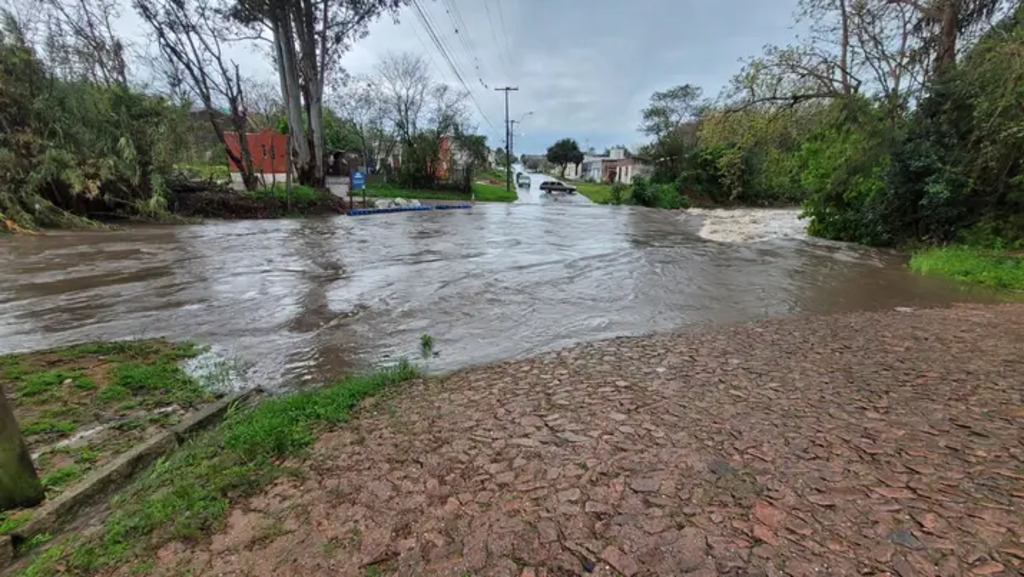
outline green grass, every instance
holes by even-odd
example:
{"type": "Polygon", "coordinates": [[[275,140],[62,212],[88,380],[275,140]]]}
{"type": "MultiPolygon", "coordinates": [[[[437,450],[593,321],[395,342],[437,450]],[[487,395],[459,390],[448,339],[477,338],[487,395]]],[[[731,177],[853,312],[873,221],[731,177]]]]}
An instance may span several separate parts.
{"type": "MultiPolygon", "coordinates": [[[[372,184],[367,187],[366,195],[370,197],[381,198],[399,198],[425,200],[435,200],[459,202],[467,202],[471,199],[470,195],[461,192],[420,189],[409,189],[383,184],[372,184]]],[[[510,192],[506,192],[504,187],[480,183],[474,183],[472,186],[475,200],[483,202],[514,202],[518,198],[514,189],[510,192]]]]}
{"type": "Polygon", "coordinates": [[[226,181],[230,180],[230,170],[227,165],[215,164],[181,164],[175,165],[175,169],[193,178],[205,180],[222,181],[226,181]]]}
{"type": "Polygon", "coordinates": [[[27,436],[31,435],[55,433],[62,434],[67,434],[76,430],[78,426],[77,422],[70,420],[61,420],[48,417],[45,417],[23,424],[22,429],[22,433],[27,436]]]}
{"type": "Polygon", "coordinates": [[[20,512],[0,512],[0,535],[7,534],[17,529],[29,521],[32,517],[31,513],[26,511],[20,512]]]}
{"type": "Polygon", "coordinates": [[[920,273],[937,275],[1000,289],[1024,291],[1024,257],[1011,255],[1003,251],[987,250],[962,246],[925,249],[914,254],[910,262],[911,269],[920,273]]]}
{"type": "Polygon", "coordinates": [[[111,502],[111,513],[99,533],[87,540],[73,540],[44,552],[22,575],[42,575],[59,563],[72,573],[92,572],[128,564],[135,554],[146,555],[167,541],[197,539],[221,527],[232,502],[253,492],[289,471],[277,464],[281,457],[299,455],[313,443],[325,425],[346,421],[359,401],[388,387],[418,376],[418,369],[404,361],[395,366],[361,376],[355,376],[319,390],[298,393],[268,400],[250,410],[232,409],[220,425],[191,439],[174,452],[160,460],[111,502]]]}
{"type": "Polygon", "coordinates": [[[86,470],[76,465],[69,465],[56,470],[42,477],[40,480],[43,486],[48,490],[52,490],[59,489],[82,477],[86,470]]]}
{"type": "Polygon", "coordinates": [[[30,374],[23,377],[23,381],[16,389],[17,393],[22,397],[34,397],[53,390],[62,385],[64,381],[69,379],[74,380],[82,378],[82,373],[78,371],[55,370],[30,374]]]}
{"type": "Polygon", "coordinates": [[[322,195],[316,189],[306,186],[293,184],[289,192],[284,183],[277,183],[276,185],[263,188],[249,193],[258,198],[275,198],[282,201],[288,201],[297,205],[304,205],[315,204],[322,199],[322,195]]]}
{"type": "Polygon", "coordinates": [[[178,402],[193,403],[204,397],[207,393],[200,383],[185,372],[175,360],[165,359],[149,363],[124,363],[116,365],[111,372],[111,385],[99,394],[101,399],[108,398],[112,395],[110,387],[120,387],[134,394],[158,393],[164,399],[178,402]]]}
{"type": "Polygon", "coordinates": [[[473,183],[472,187],[476,200],[487,202],[515,202],[518,197],[513,183],[512,191],[506,191],[505,187],[479,183],[473,183]]]}

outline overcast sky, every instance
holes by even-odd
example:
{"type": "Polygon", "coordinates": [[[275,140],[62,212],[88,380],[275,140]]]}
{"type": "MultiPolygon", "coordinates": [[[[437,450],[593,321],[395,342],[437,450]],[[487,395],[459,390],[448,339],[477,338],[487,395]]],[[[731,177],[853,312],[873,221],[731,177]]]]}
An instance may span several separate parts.
{"type": "MultiPolygon", "coordinates": [[[[516,119],[531,111],[517,132],[515,152],[541,153],[558,138],[573,137],[584,149],[590,146],[600,149],[616,144],[635,145],[644,140],[636,130],[640,112],[652,92],[684,83],[698,84],[711,97],[740,69],[739,59],[759,54],[766,43],[786,44],[795,37],[792,14],[797,0],[418,0],[452,55],[479,107],[471,106],[476,122],[492,147],[503,145],[503,95],[492,88],[509,84],[520,88],[511,95],[511,118],[516,119]],[[452,4],[465,24],[466,47],[456,32],[447,7],[452,4]]],[[[402,10],[397,24],[387,17],[373,24],[369,35],[344,56],[340,64],[352,74],[371,73],[377,60],[389,51],[425,54],[438,78],[459,84],[410,6],[402,10]]],[[[250,52],[238,55],[251,76],[265,75],[274,80],[269,63],[261,54],[250,52]]],[[[125,15],[125,33],[140,33],[138,19],[125,15]]]]}

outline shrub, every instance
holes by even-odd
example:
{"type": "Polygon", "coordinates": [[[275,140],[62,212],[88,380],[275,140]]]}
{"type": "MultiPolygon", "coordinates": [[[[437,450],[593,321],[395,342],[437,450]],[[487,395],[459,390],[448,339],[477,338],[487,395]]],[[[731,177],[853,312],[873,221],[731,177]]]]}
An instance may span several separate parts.
{"type": "Polygon", "coordinates": [[[632,195],[634,203],[647,207],[667,209],[678,209],[690,207],[689,199],[680,193],[674,184],[655,184],[642,177],[635,177],[633,181],[633,188],[632,195]]]}

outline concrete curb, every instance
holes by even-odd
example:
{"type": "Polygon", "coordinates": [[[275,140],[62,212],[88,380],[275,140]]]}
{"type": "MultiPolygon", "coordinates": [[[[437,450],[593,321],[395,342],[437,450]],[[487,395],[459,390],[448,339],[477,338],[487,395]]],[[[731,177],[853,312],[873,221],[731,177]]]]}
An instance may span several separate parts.
{"type": "Polygon", "coordinates": [[[35,536],[47,533],[54,534],[59,530],[75,521],[80,513],[101,499],[108,497],[125,486],[138,474],[159,458],[176,448],[190,436],[220,421],[232,405],[248,401],[261,391],[256,389],[240,393],[229,395],[203,408],[177,425],[138,444],[109,463],[91,473],[80,482],[53,500],[46,502],[36,510],[31,520],[8,535],[0,536],[0,573],[16,559],[14,544],[22,543],[35,536]]]}

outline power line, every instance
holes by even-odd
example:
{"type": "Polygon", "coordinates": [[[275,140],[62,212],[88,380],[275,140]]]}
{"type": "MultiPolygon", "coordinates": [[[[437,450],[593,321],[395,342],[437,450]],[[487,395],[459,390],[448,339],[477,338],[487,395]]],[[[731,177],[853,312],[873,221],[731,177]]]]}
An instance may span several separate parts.
{"type": "MultiPolygon", "coordinates": [[[[489,24],[494,38],[497,39],[498,35],[497,28],[495,27],[490,8],[489,0],[483,0],[483,2],[486,12],[489,24]]],[[[499,47],[498,54],[504,68],[510,79],[512,78],[511,67],[504,51],[503,52],[499,47]]]]}
{"type": "Polygon", "coordinates": [[[517,83],[519,75],[517,67],[515,65],[515,60],[508,40],[507,29],[505,22],[501,0],[494,0],[497,4],[504,41],[509,64],[515,80],[517,83]]]}
{"type": "Polygon", "coordinates": [[[444,0],[445,10],[448,15],[455,33],[459,39],[464,51],[470,59],[477,74],[478,80],[485,89],[489,89],[489,87],[482,77],[481,62],[472,43],[472,39],[468,32],[468,28],[463,19],[454,0],[444,0]]]}
{"type": "Polygon", "coordinates": [[[483,110],[472,91],[471,91],[458,67],[454,61],[442,38],[438,34],[429,17],[419,4],[418,0],[413,0],[412,3],[418,19],[445,62],[466,91],[478,111],[490,128],[496,133],[496,127],[483,110]]]}

